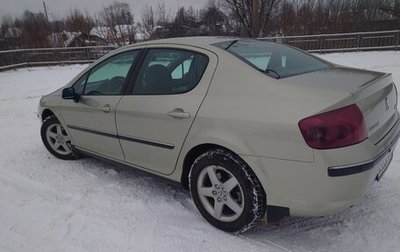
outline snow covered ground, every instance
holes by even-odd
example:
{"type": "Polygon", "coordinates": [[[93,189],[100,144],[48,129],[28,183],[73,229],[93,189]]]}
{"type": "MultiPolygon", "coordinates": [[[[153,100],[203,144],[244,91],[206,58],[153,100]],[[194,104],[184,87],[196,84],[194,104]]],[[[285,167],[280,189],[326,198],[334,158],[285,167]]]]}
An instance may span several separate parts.
{"type": "MultiPolygon", "coordinates": [[[[121,169],[113,165],[89,158],[76,161],[64,161],[56,159],[47,152],[41,142],[39,135],[40,124],[35,114],[40,96],[49,93],[65,83],[85,67],[77,65],[62,67],[45,67],[25,69],[0,73],[0,251],[181,251],[400,251],[400,148],[398,148],[391,166],[381,182],[375,184],[355,206],[341,213],[319,218],[288,218],[279,226],[264,226],[239,236],[230,235],[217,230],[205,222],[197,211],[188,193],[179,187],[171,185],[160,179],[146,175],[134,170],[121,169]]],[[[322,55],[326,59],[345,65],[388,72],[393,72],[396,83],[400,84],[400,53],[389,51],[322,55]]]]}

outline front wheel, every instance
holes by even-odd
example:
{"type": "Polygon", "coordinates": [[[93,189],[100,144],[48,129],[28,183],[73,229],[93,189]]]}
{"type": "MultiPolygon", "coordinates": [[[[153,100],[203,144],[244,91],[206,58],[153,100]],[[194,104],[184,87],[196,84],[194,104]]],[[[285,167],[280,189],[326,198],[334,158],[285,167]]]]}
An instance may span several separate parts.
{"type": "Polygon", "coordinates": [[[197,158],[193,164],[189,178],[190,190],[195,204],[202,215],[208,222],[219,229],[229,232],[241,233],[257,225],[264,216],[266,209],[266,195],[259,181],[254,173],[247,164],[237,156],[227,150],[221,149],[216,149],[208,151],[197,158]]]}
{"type": "Polygon", "coordinates": [[[66,160],[70,160],[78,158],[78,154],[73,151],[70,138],[68,134],[60,123],[55,116],[50,116],[45,119],[41,127],[41,137],[44,144],[48,151],[52,154],[58,158],[66,160]]]}

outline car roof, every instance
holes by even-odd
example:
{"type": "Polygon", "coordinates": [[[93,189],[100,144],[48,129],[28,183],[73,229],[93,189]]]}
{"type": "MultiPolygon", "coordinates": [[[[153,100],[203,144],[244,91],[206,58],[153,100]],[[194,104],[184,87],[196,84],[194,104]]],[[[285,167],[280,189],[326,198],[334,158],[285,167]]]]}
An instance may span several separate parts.
{"type": "Polygon", "coordinates": [[[217,43],[231,41],[233,41],[239,39],[235,37],[211,36],[198,36],[196,37],[187,37],[169,38],[165,39],[151,40],[134,44],[132,46],[148,45],[159,44],[174,44],[182,45],[203,46],[208,46],[217,43]]]}

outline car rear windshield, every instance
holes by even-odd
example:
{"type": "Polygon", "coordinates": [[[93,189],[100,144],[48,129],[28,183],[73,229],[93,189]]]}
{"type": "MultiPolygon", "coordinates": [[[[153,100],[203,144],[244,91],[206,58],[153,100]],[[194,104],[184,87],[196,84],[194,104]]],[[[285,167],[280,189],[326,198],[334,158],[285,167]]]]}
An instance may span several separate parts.
{"type": "Polygon", "coordinates": [[[270,76],[278,79],[324,69],[330,67],[330,65],[319,59],[294,48],[271,42],[267,42],[254,40],[238,40],[236,41],[223,42],[214,45],[228,51],[248,64],[270,76]]]}

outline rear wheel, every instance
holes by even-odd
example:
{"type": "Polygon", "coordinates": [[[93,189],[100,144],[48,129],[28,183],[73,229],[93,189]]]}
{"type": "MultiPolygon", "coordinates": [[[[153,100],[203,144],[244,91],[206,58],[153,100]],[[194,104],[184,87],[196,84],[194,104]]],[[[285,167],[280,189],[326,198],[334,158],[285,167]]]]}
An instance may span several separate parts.
{"type": "Polygon", "coordinates": [[[41,137],[44,144],[48,151],[52,154],[58,158],[68,160],[76,159],[80,156],[72,148],[71,144],[71,140],[68,134],[60,123],[55,116],[48,116],[43,122],[41,129],[41,137]]]}
{"type": "Polygon", "coordinates": [[[195,204],[204,218],[212,225],[222,230],[229,232],[243,232],[257,225],[264,216],[266,209],[266,195],[259,181],[252,170],[237,156],[230,152],[223,149],[217,149],[208,151],[197,158],[193,164],[189,178],[190,190],[195,204]]]}

